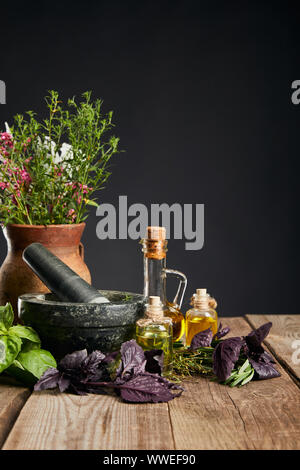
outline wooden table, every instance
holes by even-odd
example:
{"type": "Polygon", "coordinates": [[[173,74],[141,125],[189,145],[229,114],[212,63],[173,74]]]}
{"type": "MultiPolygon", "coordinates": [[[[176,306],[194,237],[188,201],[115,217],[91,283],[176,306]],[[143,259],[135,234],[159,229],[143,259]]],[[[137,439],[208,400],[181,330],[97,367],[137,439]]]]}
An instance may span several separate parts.
{"type": "Polygon", "coordinates": [[[266,348],[273,354],[278,362],[277,366],[281,373],[281,377],[265,381],[253,381],[241,388],[230,388],[200,377],[183,381],[185,390],[181,397],[168,403],[154,404],[125,404],[118,397],[98,395],[79,396],[48,391],[31,393],[28,389],[3,382],[0,387],[0,446],[6,450],[33,449],[81,449],[130,450],[143,449],[147,450],[230,449],[300,449],[300,315],[248,315],[239,318],[223,318],[222,323],[231,327],[231,336],[246,335],[252,327],[257,327],[268,321],[273,321],[273,326],[265,344],[266,348]]]}

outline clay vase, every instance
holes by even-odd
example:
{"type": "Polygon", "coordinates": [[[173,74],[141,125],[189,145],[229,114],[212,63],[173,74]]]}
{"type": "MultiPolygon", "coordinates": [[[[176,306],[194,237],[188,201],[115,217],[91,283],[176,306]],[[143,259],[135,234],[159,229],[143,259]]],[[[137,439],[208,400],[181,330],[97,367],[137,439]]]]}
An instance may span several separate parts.
{"type": "Polygon", "coordinates": [[[34,242],[41,243],[85,280],[91,284],[91,275],[84,261],[84,251],[83,246],[80,240],[85,226],[85,222],[80,224],[66,224],[42,226],[36,225],[29,225],[9,224],[2,230],[7,241],[8,253],[0,269],[0,305],[5,305],[8,301],[12,304],[15,315],[15,324],[18,320],[17,304],[19,296],[26,293],[46,293],[50,291],[47,288],[26,264],[22,258],[22,254],[25,247],[34,242]]]}

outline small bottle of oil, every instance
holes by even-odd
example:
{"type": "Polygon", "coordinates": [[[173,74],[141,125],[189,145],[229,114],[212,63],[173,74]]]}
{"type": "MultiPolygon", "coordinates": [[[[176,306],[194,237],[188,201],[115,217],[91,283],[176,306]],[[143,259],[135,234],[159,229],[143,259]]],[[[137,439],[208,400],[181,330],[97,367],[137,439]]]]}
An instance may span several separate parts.
{"type": "Polygon", "coordinates": [[[163,366],[162,375],[168,375],[172,370],[173,351],[172,320],[164,315],[163,307],[159,296],[149,296],[149,302],[146,307],[145,317],[136,322],[136,342],[145,350],[159,349],[163,351],[163,366]]]}
{"type": "Polygon", "coordinates": [[[200,332],[210,328],[212,329],[213,334],[217,334],[217,312],[211,307],[212,301],[216,302],[207,294],[207,289],[197,289],[196,293],[193,295],[191,303],[192,308],[186,312],[186,343],[188,347],[191,343],[193,336],[200,332]]]}

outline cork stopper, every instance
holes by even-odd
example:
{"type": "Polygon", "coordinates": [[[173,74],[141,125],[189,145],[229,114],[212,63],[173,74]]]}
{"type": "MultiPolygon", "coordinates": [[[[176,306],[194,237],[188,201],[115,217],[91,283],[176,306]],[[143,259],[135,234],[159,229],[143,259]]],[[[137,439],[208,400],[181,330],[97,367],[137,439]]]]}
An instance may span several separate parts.
{"type": "Polygon", "coordinates": [[[166,232],[166,228],[158,226],[148,226],[147,229],[146,238],[141,241],[143,248],[143,252],[145,253],[145,257],[160,260],[166,258],[167,247],[166,232]]]}
{"type": "Polygon", "coordinates": [[[148,226],[147,229],[147,238],[151,240],[164,241],[166,238],[166,231],[165,227],[155,226],[148,226]]]}
{"type": "Polygon", "coordinates": [[[210,297],[207,293],[207,289],[205,288],[198,288],[200,289],[196,289],[196,293],[193,296],[192,301],[192,305],[195,307],[203,309],[209,309],[210,307],[209,303],[210,299],[210,297]]]}
{"type": "Polygon", "coordinates": [[[159,296],[150,296],[149,299],[146,310],[146,316],[154,320],[162,318],[164,316],[162,304],[159,296]]]}
{"type": "Polygon", "coordinates": [[[145,318],[140,319],[136,322],[138,326],[144,327],[153,323],[154,322],[158,322],[162,324],[172,324],[171,318],[164,316],[163,305],[161,301],[159,296],[149,296],[148,303],[146,307],[145,318]]]}
{"type": "Polygon", "coordinates": [[[202,297],[207,295],[207,289],[205,288],[199,288],[201,289],[196,289],[196,296],[198,297],[202,297]]]}

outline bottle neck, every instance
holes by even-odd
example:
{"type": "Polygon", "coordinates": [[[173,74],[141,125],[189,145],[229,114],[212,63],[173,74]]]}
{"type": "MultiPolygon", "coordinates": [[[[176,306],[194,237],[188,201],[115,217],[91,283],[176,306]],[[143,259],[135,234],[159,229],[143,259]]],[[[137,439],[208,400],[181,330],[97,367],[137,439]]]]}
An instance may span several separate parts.
{"type": "Polygon", "coordinates": [[[141,240],[143,255],[144,253],[144,295],[147,299],[150,296],[158,296],[164,308],[166,305],[166,275],[165,271],[166,265],[167,240],[154,240],[147,238],[141,240]]]}
{"type": "Polygon", "coordinates": [[[164,307],[166,304],[166,275],[164,271],[166,264],[166,257],[161,259],[155,259],[144,256],[144,295],[147,299],[150,296],[159,296],[162,303],[164,307]]]}

